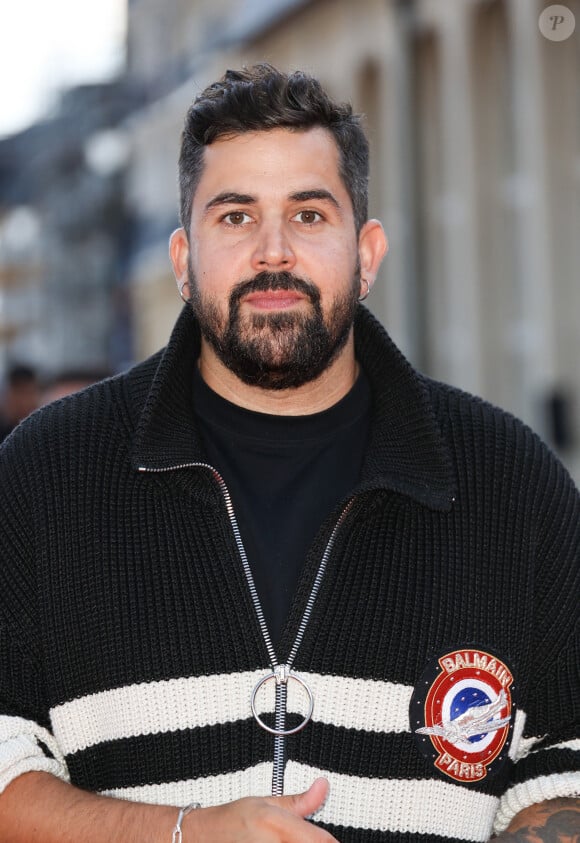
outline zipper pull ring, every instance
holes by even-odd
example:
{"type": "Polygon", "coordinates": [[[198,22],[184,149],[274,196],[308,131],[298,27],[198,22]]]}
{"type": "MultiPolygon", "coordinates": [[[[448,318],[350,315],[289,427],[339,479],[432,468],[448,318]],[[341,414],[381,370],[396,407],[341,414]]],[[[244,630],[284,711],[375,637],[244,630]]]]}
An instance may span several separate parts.
{"type": "Polygon", "coordinates": [[[250,699],[252,713],[258,725],[266,731],[278,737],[283,737],[294,734],[305,728],[312,718],[314,707],[314,696],[308,684],[298,675],[293,673],[289,665],[276,665],[270,673],[260,679],[254,688],[250,699]],[[277,686],[287,686],[290,680],[296,681],[304,690],[308,698],[308,710],[302,722],[295,728],[286,730],[273,728],[267,725],[261,718],[257,711],[256,704],[257,695],[263,685],[273,679],[277,686]]]}

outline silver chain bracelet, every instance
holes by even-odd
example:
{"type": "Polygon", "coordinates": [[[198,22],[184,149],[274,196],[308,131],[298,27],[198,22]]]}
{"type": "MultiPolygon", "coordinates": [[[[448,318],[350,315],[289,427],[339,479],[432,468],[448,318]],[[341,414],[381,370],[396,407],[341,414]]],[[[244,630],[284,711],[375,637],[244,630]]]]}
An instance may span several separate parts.
{"type": "Polygon", "coordinates": [[[184,817],[192,811],[200,808],[202,806],[198,803],[194,802],[180,809],[176,825],[173,831],[172,843],[182,843],[182,832],[181,825],[184,817]]]}

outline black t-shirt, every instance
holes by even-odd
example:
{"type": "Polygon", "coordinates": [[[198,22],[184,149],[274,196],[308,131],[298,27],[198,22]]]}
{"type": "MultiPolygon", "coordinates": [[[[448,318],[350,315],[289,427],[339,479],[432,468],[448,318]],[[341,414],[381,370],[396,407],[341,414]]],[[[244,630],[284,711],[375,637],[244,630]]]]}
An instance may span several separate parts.
{"type": "Polygon", "coordinates": [[[279,416],[249,411],[224,399],[207,386],[196,368],[194,383],[194,409],[210,462],[221,474],[230,492],[241,535],[274,647],[281,637],[307,553],[321,525],[358,482],[368,434],[371,398],[367,379],[362,372],[350,392],[336,404],[323,412],[302,416],[279,416]]]}

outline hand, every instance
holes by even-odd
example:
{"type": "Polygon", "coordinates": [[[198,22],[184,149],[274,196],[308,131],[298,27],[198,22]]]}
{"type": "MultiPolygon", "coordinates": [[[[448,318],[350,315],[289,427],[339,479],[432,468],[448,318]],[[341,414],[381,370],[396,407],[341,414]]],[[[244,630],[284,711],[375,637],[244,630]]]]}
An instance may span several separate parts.
{"type": "Polygon", "coordinates": [[[220,806],[194,811],[184,821],[184,840],[199,843],[210,840],[214,843],[330,843],[338,843],[329,833],[310,824],[304,818],[315,812],[325,802],[329,787],[326,779],[316,779],[307,791],[294,795],[260,798],[248,797],[220,806]]]}

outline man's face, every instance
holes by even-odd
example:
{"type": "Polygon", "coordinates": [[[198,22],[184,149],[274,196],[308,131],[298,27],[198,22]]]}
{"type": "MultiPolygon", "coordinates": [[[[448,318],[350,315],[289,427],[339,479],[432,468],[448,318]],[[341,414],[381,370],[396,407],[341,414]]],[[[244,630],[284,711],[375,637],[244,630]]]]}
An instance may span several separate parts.
{"type": "Polygon", "coordinates": [[[339,152],[331,135],[322,128],[298,132],[282,129],[248,133],[215,142],[204,151],[204,169],[193,199],[189,245],[174,264],[186,261],[186,272],[176,266],[176,275],[185,276],[206,344],[224,365],[245,382],[268,389],[294,388],[314,379],[336,358],[349,338],[360,288],[358,244],[351,201],[339,175],[339,152]]]}

